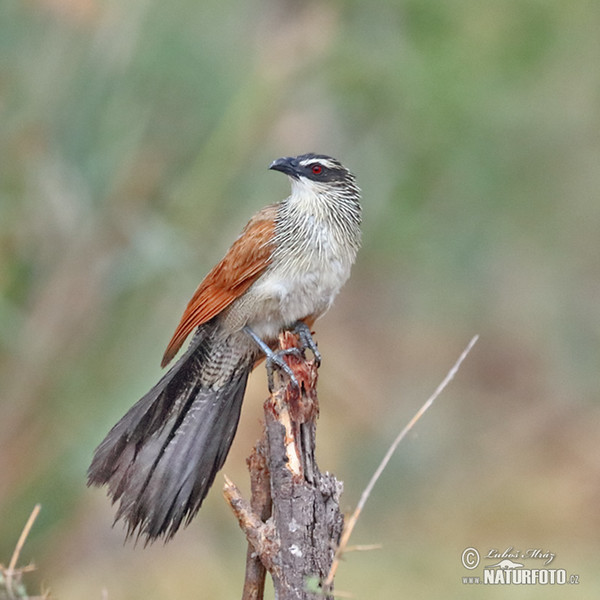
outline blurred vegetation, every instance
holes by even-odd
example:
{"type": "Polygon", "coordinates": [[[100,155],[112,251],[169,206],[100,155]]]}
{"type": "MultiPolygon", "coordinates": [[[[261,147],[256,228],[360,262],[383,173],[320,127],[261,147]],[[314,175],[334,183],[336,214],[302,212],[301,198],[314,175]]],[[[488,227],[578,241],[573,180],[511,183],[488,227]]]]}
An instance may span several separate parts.
{"type": "MultiPolygon", "coordinates": [[[[112,510],[102,491],[85,489],[85,472],[93,449],[116,419],[158,379],[161,353],[198,281],[221,256],[254,210],[287,194],[288,182],[265,169],[278,156],[317,151],[335,155],[354,171],[364,192],[364,247],[352,278],[333,309],[317,326],[325,363],[321,371],[320,463],[346,482],[345,504],[351,508],[390,440],[432,391],[474,332],[482,337],[456,381],[393,460],[361,518],[354,542],[383,544],[384,550],[349,556],[339,572],[338,587],[360,598],[464,597],[462,549],[542,548],[557,555],[553,566],[581,575],[578,590],[537,586],[509,591],[520,598],[597,598],[600,515],[599,391],[600,283],[600,4],[592,1],[511,0],[483,3],[455,0],[217,1],[3,0],[0,7],[0,562],[6,563],[34,503],[44,506],[21,557],[38,565],[27,589],[49,587],[58,598],[141,598],[238,597],[243,577],[245,544],[215,485],[198,518],[170,544],[146,549],[123,546],[120,526],[111,531],[112,510]]],[[[239,485],[247,481],[243,463],[256,437],[266,379],[260,368],[251,381],[238,436],[225,470],[239,485]]],[[[486,589],[486,598],[505,597],[506,589],[486,589]]]]}

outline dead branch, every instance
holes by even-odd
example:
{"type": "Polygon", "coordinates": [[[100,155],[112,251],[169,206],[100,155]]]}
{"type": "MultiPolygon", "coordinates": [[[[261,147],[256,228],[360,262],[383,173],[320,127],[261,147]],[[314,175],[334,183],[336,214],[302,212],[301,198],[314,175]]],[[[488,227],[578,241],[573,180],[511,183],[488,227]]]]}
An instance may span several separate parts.
{"type": "MultiPolygon", "coordinates": [[[[263,523],[271,516],[271,505],[270,482],[266,456],[265,439],[261,438],[255,447],[247,462],[251,478],[251,498],[250,505],[253,512],[263,523]]],[[[259,556],[253,549],[250,543],[247,552],[245,581],[242,600],[261,600],[264,595],[266,569],[259,556]]]]}
{"type": "MultiPolygon", "coordinates": [[[[338,505],[343,485],[331,475],[320,471],[315,460],[316,419],[319,411],[316,390],[317,368],[315,363],[289,356],[285,357],[300,385],[301,393],[283,377],[264,405],[265,421],[263,435],[249,461],[252,485],[252,503],[245,501],[231,482],[227,482],[224,493],[249,542],[246,578],[243,600],[260,600],[264,587],[264,575],[256,566],[257,559],[271,575],[278,600],[302,600],[333,599],[331,583],[325,590],[321,584],[330,571],[343,526],[343,518],[338,505]],[[268,479],[271,497],[264,487],[268,479]]],[[[280,338],[280,346],[285,349],[297,345],[297,338],[286,331],[280,338]]]]}

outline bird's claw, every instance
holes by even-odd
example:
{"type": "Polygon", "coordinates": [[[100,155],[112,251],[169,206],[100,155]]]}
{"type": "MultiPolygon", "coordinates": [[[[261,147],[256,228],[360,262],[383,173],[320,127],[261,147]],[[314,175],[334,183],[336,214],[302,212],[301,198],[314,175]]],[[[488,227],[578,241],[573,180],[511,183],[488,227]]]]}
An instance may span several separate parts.
{"type": "Polygon", "coordinates": [[[273,351],[250,327],[246,326],[244,330],[249,337],[256,343],[266,356],[266,365],[269,391],[273,393],[274,387],[274,372],[276,368],[287,375],[292,385],[300,392],[300,386],[292,370],[282,357],[289,355],[293,355],[301,359],[303,355],[301,350],[295,347],[273,351]]]}
{"type": "Polygon", "coordinates": [[[280,349],[267,355],[266,360],[266,365],[269,391],[273,393],[274,387],[274,375],[275,367],[287,375],[291,384],[300,392],[300,386],[293,371],[283,358],[285,356],[292,355],[302,359],[302,352],[297,348],[289,348],[287,349],[280,349]]]}
{"type": "Polygon", "coordinates": [[[321,363],[322,358],[317,345],[312,335],[310,328],[302,321],[298,321],[294,326],[294,331],[299,338],[303,354],[308,349],[312,352],[316,366],[319,367],[321,363]]]}

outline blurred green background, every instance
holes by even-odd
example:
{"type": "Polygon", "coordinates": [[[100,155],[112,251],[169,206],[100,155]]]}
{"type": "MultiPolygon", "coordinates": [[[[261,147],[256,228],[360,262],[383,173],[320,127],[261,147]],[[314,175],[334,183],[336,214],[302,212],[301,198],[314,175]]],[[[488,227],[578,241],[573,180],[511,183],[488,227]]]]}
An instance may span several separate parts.
{"type": "MultiPolygon", "coordinates": [[[[194,288],[257,209],[288,194],[288,181],[266,168],[275,157],[315,151],[337,156],[354,172],[364,192],[364,245],[352,277],[331,312],[316,325],[324,360],[320,380],[319,462],[345,482],[344,508],[350,511],[391,440],[438,384],[473,334],[482,336],[454,383],[404,442],[370,498],[352,542],[383,544],[382,550],[348,555],[338,572],[337,587],[357,598],[480,597],[482,587],[462,585],[462,576],[481,574],[460,565],[463,549],[539,548],[557,554],[552,566],[580,575],[580,586],[487,586],[486,598],[597,598],[600,590],[600,417],[598,370],[600,366],[600,3],[593,1],[499,0],[495,2],[410,0],[298,1],[5,0],[0,5],[0,558],[5,565],[34,503],[43,509],[22,553],[21,564],[33,559],[39,569],[26,579],[31,594],[46,586],[60,599],[237,598],[243,581],[245,542],[222,498],[219,478],[197,519],[166,546],[123,546],[123,528],[111,529],[113,510],[103,490],[85,488],[85,472],[95,446],[124,411],[158,379],[161,354],[194,288]]],[[[266,384],[262,367],[251,378],[238,435],[224,471],[247,491],[245,459],[257,437],[266,384]]]]}

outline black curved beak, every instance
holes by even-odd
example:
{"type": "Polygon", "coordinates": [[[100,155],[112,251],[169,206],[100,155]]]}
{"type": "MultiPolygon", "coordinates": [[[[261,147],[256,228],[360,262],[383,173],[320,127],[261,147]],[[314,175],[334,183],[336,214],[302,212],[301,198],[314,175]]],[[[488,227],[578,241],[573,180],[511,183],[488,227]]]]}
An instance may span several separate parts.
{"type": "Polygon", "coordinates": [[[299,173],[298,169],[299,165],[296,158],[290,157],[282,157],[272,162],[268,169],[279,171],[287,175],[295,178],[299,178],[299,173]]]}

